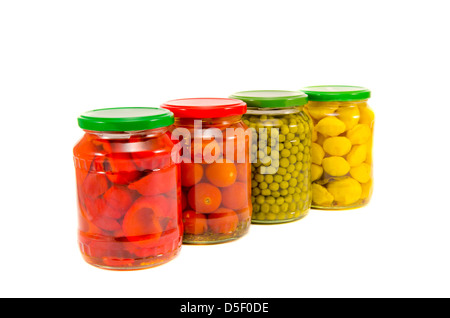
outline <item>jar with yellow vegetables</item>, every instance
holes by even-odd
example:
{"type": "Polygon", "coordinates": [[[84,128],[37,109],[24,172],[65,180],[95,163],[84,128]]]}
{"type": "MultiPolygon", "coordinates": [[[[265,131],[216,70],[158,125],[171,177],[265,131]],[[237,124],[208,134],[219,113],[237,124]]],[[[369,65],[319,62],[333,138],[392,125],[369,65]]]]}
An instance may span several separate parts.
{"type": "Polygon", "coordinates": [[[308,95],[309,102],[304,108],[311,118],[314,126],[312,138],[311,153],[312,197],[312,208],[321,209],[343,209],[356,208],[366,205],[370,200],[373,188],[372,151],[374,120],[374,114],[367,103],[371,93],[367,88],[356,86],[329,85],[327,86],[310,86],[301,90],[308,95]]]}

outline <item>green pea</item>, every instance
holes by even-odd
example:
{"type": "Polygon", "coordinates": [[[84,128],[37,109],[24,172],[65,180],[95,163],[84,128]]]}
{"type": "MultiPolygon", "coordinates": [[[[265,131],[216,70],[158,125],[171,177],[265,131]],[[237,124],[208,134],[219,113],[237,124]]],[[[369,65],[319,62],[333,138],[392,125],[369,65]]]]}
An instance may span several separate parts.
{"type": "Polygon", "coordinates": [[[276,191],[272,191],[271,194],[273,197],[277,198],[281,196],[280,192],[276,191]]]}
{"type": "Polygon", "coordinates": [[[278,139],[279,138],[278,142],[279,141],[281,147],[282,144],[286,139],[285,135],[279,135],[278,139]]]}
{"type": "Polygon", "coordinates": [[[296,188],[294,187],[290,187],[287,189],[289,194],[294,194],[296,190],[296,188]]]}
{"type": "Polygon", "coordinates": [[[290,159],[285,158],[281,158],[280,161],[280,166],[284,168],[288,167],[290,163],[289,160],[290,159]]]}
{"type": "Polygon", "coordinates": [[[266,213],[268,213],[270,209],[270,205],[266,203],[263,203],[261,206],[261,212],[266,213]]]}
{"type": "Polygon", "coordinates": [[[259,212],[261,213],[257,213],[256,215],[256,219],[258,220],[262,220],[261,221],[266,219],[265,213],[259,212]]]}
{"type": "Polygon", "coordinates": [[[261,190],[257,187],[253,189],[252,190],[252,195],[254,196],[258,196],[261,192],[261,190]]]}
{"type": "Polygon", "coordinates": [[[264,177],[265,179],[264,175],[260,174],[256,174],[255,176],[255,180],[258,182],[260,182],[264,181],[264,177]]]}
{"type": "Polygon", "coordinates": [[[279,197],[276,199],[276,203],[281,206],[285,201],[285,198],[283,197],[279,197]]]}
{"type": "Polygon", "coordinates": [[[286,214],[285,212],[281,212],[277,214],[277,219],[280,220],[285,220],[286,218],[286,214]]]}
{"type": "Polygon", "coordinates": [[[275,220],[277,216],[275,213],[267,213],[267,220],[275,220]]]}
{"type": "Polygon", "coordinates": [[[252,205],[253,213],[256,213],[260,211],[260,205],[255,203],[255,204],[252,205]]]}
{"type": "Polygon", "coordinates": [[[299,125],[298,126],[298,133],[301,134],[305,131],[305,127],[301,124],[299,125]]]}
{"type": "Polygon", "coordinates": [[[289,127],[287,125],[283,125],[281,128],[281,132],[284,136],[285,135],[289,133],[289,127]]]}
{"type": "Polygon", "coordinates": [[[295,187],[297,184],[297,179],[293,178],[289,180],[289,184],[291,187],[295,187]]]}
{"type": "Polygon", "coordinates": [[[283,149],[280,154],[282,155],[280,156],[285,158],[290,156],[291,152],[287,149],[283,149]]]}
{"type": "Polygon", "coordinates": [[[277,191],[279,188],[279,184],[277,183],[272,183],[269,185],[269,189],[272,191],[277,191]]]}
{"type": "Polygon", "coordinates": [[[271,212],[276,213],[280,212],[280,207],[277,205],[273,204],[271,207],[271,212]]]}
{"type": "Polygon", "coordinates": [[[289,142],[289,138],[288,140],[284,142],[284,148],[289,149],[293,148],[292,147],[292,145],[290,141],[289,142]]]}
{"type": "Polygon", "coordinates": [[[262,191],[261,189],[261,194],[265,196],[267,196],[271,195],[271,190],[269,189],[263,189],[262,191]]]}
{"type": "Polygon", "coordinates": [[[295,165],[291,164],[287,167],[287,172],[289,173],[293,173],[291,172],[295,171],[296,167],[295,165]]]}
{"type": "Polygon", "coordinates": [[[293,164],[297,161],[297,159],[295,155],[290,155],[289,157],[289,161],[292,165],[293,164]]]}
{"type": "Polygon", "coordinates": [[[291,211],[295,211],[297,206],[295,202],[291,202],[289,205],[289,210],[291,211]]]}
{"type": "Polygon", "coordinates": [[[282,212],[287,212],[289,208],[289,203],[286,203],[286,202],[282,204],[280,208],[282,212]]]}
{"type": "Polygon", "coordinates": [[[273,175],[269,174],[266,174],[264,177],[264,181],[268,183],[272,183],[273,181],[273,175]]]}
{"type": "Polygon", "coordinates": [[[294,202],[299,202],[301,198],[300,194],[296,193],[294,195],[293,193],[293,198],[294,202]]]}
{"type": "Polygon", "coordinates": [[[291,155],[296,155],[298,152],[298,146],[294,146],[296,147],[292,147],[290,151],[291,155]]]}
{"type": "MultiPolygon", "coordinates": [[[[281,166],[278,170],[278,174],[282,176],[286,174],[287,172],[286,168],[282,167],[281,166]]],[[[281,162],[280,163],[281,165],[281,162]]]]}
{"type": "Polygon", "coordinates": [[[288,190],[286,189],[282,189],[279,191],[281,196],[285,196],[288,195],[288,190]]]}
{"type": "Polygon", "coordinates": [[[273,205],[275,202],[275,198],[273,196],[269,196],[265,198],[265,202],[271,205],[273,205]]]}
{"type": "Polygon", "coordinates": [[[274,181],[277,183],[281,183],[279,182],[283,181],[283,176],[278,174],[274,176],[274,181]]]}
{"type": "Polygon", "coordinates": [[[265,201],[265,197],[261,195],[258,195],[256,198],[256,202],[259,204],[263,204],[265,201]]]}
{"type": "Polygon", "coordinates": [[[287,139],[290,140],[294,140],[295,136],[293,133],[288,133],[286,136],[287,139]]]}
{"type": "Polygon", "coordinates": [[[283,181],[279,184],[281,189],[287,189],[289,187],[289,183],[287,181],[283,181]]]}
{"type": "Polygon", "coordinates": [[[292,174],[288,173],[284,175],[283,180],[288,181],[291,179],[291,175],[292,174]]]}

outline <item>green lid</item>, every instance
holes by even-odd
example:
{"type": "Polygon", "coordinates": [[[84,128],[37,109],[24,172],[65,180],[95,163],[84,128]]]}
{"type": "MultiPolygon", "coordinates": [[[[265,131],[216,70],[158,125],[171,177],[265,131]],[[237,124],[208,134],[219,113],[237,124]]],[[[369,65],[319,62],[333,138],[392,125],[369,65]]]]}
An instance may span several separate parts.
{"type": "Polygon", "coordinates": [[[165,109],[148,107],[123,107],[119,108],[109,108],[92,110],[84,113],[78,117],[78,124],[80,128],[93,131],[134,131],[151,129],[168,126],[174,123],[174,118],[173,113],[165,109]]]}
{"type": "Polygon", "coordinates": [[[292,107],[304,105],[308,102],[308,96],[302,92],[296,91],[274,90],[255,90],[251,91],[241,91],[234,94],[229,97],[230,98],[236,99],[244,101],[247,105],[247,107],[264,108],[271,108],[292,107]]]}
{"type": "Polygon", "coordinates": [[[358,86],[334,85],[322,85],[318,86],[309,86],[300,90],[307,94],[310,101],[349,101],[364,100],[370,98],[371,91],[366,88],[358,86]]]}

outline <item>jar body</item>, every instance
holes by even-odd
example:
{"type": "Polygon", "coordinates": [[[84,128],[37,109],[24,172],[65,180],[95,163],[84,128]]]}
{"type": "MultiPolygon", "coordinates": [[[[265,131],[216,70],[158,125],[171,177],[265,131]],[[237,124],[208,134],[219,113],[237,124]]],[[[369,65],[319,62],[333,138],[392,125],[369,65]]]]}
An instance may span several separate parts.
{"type": "Polygon", "coordinates": [[[83,258],[90,264],[104,269],[125,270],[141,269],[160,265],[177,256],[181,246],[182,233],[179,165],[171,157],[171,152],[174,145],[167,127],[137,132],[99,132],[87,131],[73,149],[76,174],[78,201],[78,241],[83,258]]]}
{"type": "Polygon", "coordinates": [[[310,152],[312,133],[311,119],[303,112],[302,107],[291,107],[289,108],[249,108],[244,116],[244,121],[249,127],[254,129],[257,140],[253,141],[251,154],[252,162],[251,171],[253,212],[252,223],[284,223],[300,219],[307,215],[311,205],[311,186],[310,165],[311,159],[310,152]]]}
{"type": "Polygon", "coordinates": [[[180,140],[181,177],[182,191],[181,189],[184,230],[183,243],[190,244],[212,244],[236,240],[247,233],[251,222],[250,173],[249,146],[251,137],[245,134],[247,128],[243,123],[240,115],[227,117],[205,119],[197,118],[175,118],[175,123],[172,132],[173,139],[180,140]],[[182,134],[183,138],[179,139],[182,134]]]}
{"type": "Polygon", "coordinates": [[[373,176],[372,169],[372,151],[374,120],[374,114],[367,104],[367,99],[358,101],[311,101],[304,107],[312,119],[314,125],[312,155],[312,180],[313,198],[312,207],[319,209],[343,209],[356,208],[366,205],[370,200],[372,193],[373,176]]]}

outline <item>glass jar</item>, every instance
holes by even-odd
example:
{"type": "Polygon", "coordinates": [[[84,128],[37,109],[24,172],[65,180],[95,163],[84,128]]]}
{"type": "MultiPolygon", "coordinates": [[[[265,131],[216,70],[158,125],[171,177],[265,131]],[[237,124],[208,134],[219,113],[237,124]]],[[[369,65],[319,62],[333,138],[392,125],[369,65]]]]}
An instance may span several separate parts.
{"type": "Polygon", "coordinates": [[[312,207],[319,209],[340,209],[357,208],[365,205],[369,202],[372,192],[372,150],[374,119],[374,112],[367,106],[367,101],[370,96],[370,91],[364,87],[331,85],[332,86],[311,86],[301,90],[308,94],[309,103],[304,107],[312,119],[314,126],[312,150],[312,178],[313,200],[312,207]]]}
{"type": "Polygon", "coordinates": [[[307,95],[299,92],[268,90],[246,91],[235,93],[229,97],[244,101],[247,105],[247,112],[244,116],[244,123],[255,131],[257,138],[253,139],[251,151],[252,167],[251,165],[253,215],[251,223],[284,223],[300,219],[307,215],[311,204],[311,184],[310,169],[311,159],[310,152],[312,133],[311,121],[302,109],[307,102],[307,95]]]}
{"type": "Polygon", "coordinates": [[[249,156],[250,136],[241,118],[246,109],[246,105],[241,101],[223,98],[190,98],[169,101],[160,106],[173,112],[175,116],[175,123],[172,132],[172,140],[181,141],[177,145],[180,152],[183,215],[184,229],[183,243],[198,244],[210,244],[235,240],[246,234],[249,228],[252,210],[250,194],[250,163],[249,156]]]}
{"type": "Polygon", "coordinates": [[[104,269],[125,270],[141,269],[163,264],[174,258],[179,252],[182,240],[182,233],[179,165],[171,158],[171,152],[174,146],[167,128],[174,122],[173,113],[159,108],[113,108],[88,111],[78,118],[79,127],[85,131],[84,135],[73,149],[76,175],[78,199],[78,242],[83,257],[87,263],[104,269]]]}

